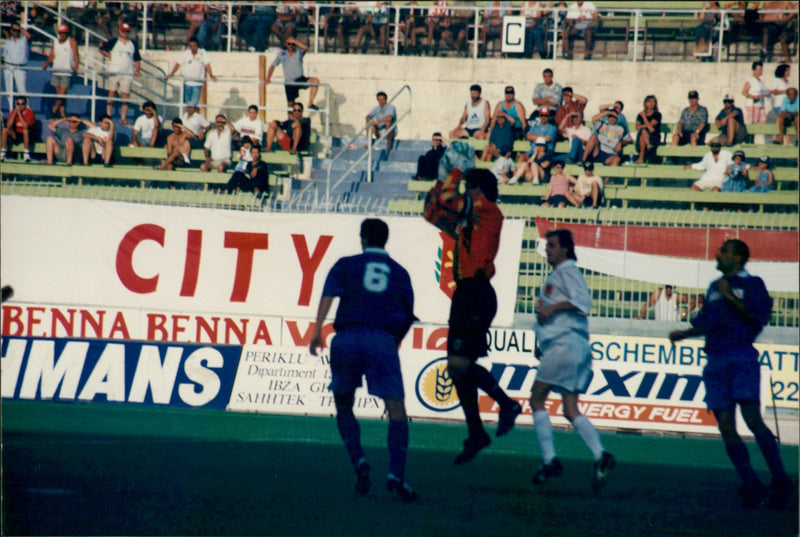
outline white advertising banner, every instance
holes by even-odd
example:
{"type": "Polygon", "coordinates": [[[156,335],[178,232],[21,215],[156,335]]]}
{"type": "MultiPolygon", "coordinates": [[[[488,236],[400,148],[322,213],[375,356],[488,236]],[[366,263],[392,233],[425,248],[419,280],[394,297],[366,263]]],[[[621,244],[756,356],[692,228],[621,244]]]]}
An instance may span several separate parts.
{"type": "MultiPolygon", "coordinates": [[[[31,303],[143,308],[190,313],[217,312],[240,315],[275,315],[314,318],[326,274],[339,257],[361,253],[359,226],[364,217],[359,215],[261,213],[198,208],[156,206],[109,201],[16,196],[3,196],[0,202],[2,254],[0,269],[4,285],[14,285],[15,299],[31,303]]],[[[391,230],[386,251],[409,271],[415,293],[415,313],[424,322],[445,323],[447,318],[452,290],[452,241],[421,218],[384,217],[391,230]]],[[[522,220],[506,220],[496,261],[497,273],[493,281],[498,298],[497,326],[512,325],[516,296],[523,225],[522,220]]]]}

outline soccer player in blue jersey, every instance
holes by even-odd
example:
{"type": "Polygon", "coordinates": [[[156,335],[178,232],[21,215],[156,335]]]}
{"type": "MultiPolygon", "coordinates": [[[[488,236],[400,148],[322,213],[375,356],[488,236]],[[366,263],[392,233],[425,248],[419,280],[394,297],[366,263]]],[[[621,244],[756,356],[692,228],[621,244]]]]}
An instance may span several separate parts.
{"type": "Polygon", "coordinates": [[[404,402],[404,390],[397,347],[416,318],[413,313],[413,292],[408,272],[390,257],[384,248],[389,232],[387,224],[380,219],[368,218],[362,222],[360,233],[363,254],[338,259],[326,278],[309,350],[313,356],[324,344],[321,334],[322,325],[335,297],[340,299],[334,322],[335,335],[330,345],[331,389],[334,395],[338,428],[357,475],[356,490],[363,495],[370,489],[370,470],[360,440],[360,428],[353,412],[355,390],[362,385],[362,376],[366,377],[369,393],[384,400],[389,417],[388,440],[389,457],[388,490],[396,492],[403,501],[414,502],[419,496],[404,479],[409,437],[409,428],[404,402]]]}
{"type": "Polygon", "coordinates": [[[770,319],[772,300],[761,278],[750,275],[743,267],[749,259],[749,248],[742,240],[730,239],[724,242],[716,256],[717,268],[724,275],[710,284],[700,313],[691,320],[692,328],[673,331],[668,335],[672,343],[697,335],[705,335],[705,351],[709,359],[703,371],[707,406],[714,413],[728,455],[743,482],[739,490],[745,508],[760,508],[766,499],[769,507],[778,509],[785,508],[789,501],[793,487],[784,468],[775,437],[765,424],[760,413],[760,366],[753,342],[770,319]],[[772,478],[769,490],[762,484],[750,463],[748,449],[736,431],[735,410],[737,403],[746,424],[753,434],[770,470],[772,478]]]}

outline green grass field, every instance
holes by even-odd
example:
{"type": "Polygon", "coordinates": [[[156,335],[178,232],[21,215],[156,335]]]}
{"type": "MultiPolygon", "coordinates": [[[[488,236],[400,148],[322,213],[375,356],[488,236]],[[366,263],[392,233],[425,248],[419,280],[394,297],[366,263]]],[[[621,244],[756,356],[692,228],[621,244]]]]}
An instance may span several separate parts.
{"type": "MultiPolygon", "coordinates": [[[[416,536],[525,535],[597,535],[798,536],[798,508],[785,512],[740,510],[736,491],[738,480],[719,439],[603,433],[605,448],[615,454],[619,463],[601,496],[590,492],[590,456],[575,432],[556,431],[556,444],[565,467],[565,475],[539,489],[529,484],[539,455],[529,416],[520,418],[520,426],[462,468],[451,465],[465,434],[463,425],[412,422],[407,478],[422,495],[418,504],[407,505],[385,491],[383,479],[387,462],[385,447],[386,421],[362,421],[362,439],[373,469],[373,489],[363,497],[353,492],[354,476],[337,433],[335,419],[143,408],[128,406],[2,401],[3,535],[412,535],[416,536]]],[[[798,446],[781,446],[785,464],[796,483],[798,472],[798,446]]],[[[754,444],[750,446],[754,465],[766,481],[769,475],[754,444]]]]}

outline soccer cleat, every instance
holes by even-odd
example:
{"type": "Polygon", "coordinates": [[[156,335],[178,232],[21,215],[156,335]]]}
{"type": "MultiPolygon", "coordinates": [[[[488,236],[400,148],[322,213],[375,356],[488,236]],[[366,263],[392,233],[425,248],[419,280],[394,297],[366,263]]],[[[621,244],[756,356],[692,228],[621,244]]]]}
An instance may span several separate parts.
{"type": "Polygon", "coordinates": [[[751,486],[743,485],[739,488],[738,492],[742,500],[742,507],[745,509],[759,509],[763,506],[768,494],[767,488],[760,482],[751,486]]]}
{"type": "Polygon", "coordinates": [[[418,493],[412,489],[410,485],[406,482],[401,481],[398,477],[390,473],[387,477],[387,490],[391,492],[396,492],[400,499],[407,503],[411,503],[417,501],[419,497],[418,493]]]}
{"type": "Polygon", "coordinates": [[[489,435],[484,432],[480,436],[474,437],[469,437],[463,442],[464,447],[461,453],[455,458],[454,463],[456,465],[460,465],[468,462],[475,458],[476,455],[483,449],[489,446],[491,442],[489,435]]]}
{"type": "Polygon", "coordinates": [[[594,492],[599,492],[603,487],[608,476],[616,463],[614,456],[609,453],[604,451],[600,460],[595,462],[593,471],[592,488],[594,492]]]}
{"type": "Polygon", "coordinates": [[[354,469],[357,476],[357,479],[355,487],[356,491],[360,494],[364,494],[369,491],[370,487],[371,487],[370,474],[371,469],[368,463],[363,458],[354,469]]]}
{"type": "Polygon", "coordinates": [[[496,431],[496,436],[499,437],[503,436],[509,432],[514,428],[516,418],[522,413],[522,408],[519,403],[515,403],[507,409],[500,409],[498,424],[496,431]]]}
{"type": "Polygon", "coordinates": [[[545,483],[551,478],[560,476],[563,472],[563,467],[558,458],[556,457],[548,464],[543,463],[539,469],[534,475],[531,482],[535,485],[540,485],[545,483]]]}
{"type": "Polygon", "coordinates": [[[771,510],[787,510],[794,490],[792,483],[787,479],[785,480],[777,481],[773,480],[770,485],[768,495],[766,502],[766,507],[771,510]]]}

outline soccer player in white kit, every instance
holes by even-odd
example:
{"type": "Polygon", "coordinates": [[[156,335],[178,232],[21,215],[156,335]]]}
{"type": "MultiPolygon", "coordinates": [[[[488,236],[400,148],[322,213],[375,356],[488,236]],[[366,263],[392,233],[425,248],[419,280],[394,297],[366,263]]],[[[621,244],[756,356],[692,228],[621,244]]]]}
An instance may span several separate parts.
{"type": "Polygon", "coordinates": [[[595,461],[591,487],[598,493],[616,462],[612,455],[604,450],[600,437],[592,424],[580,411],[578,405],[579,394],[585,392],[592,378],[588,325],[588,316],[591,312],[592,300],[584,278],[577,266],[573,239],[569,230],[559,229],[546,234],[546,256],[553,269],[547,278],[536,307],[537,321],[534,326],[537,340],[537,352],[540,362],[530,398],[533,414],[535,431],[542,453],[543,463],[532,479],[533,485],[539,485],[563,473],[563,467],[556,455],[552,428],[545,402],[551,390],[561,394],[565,415],[593,454],[595,461]]]}

